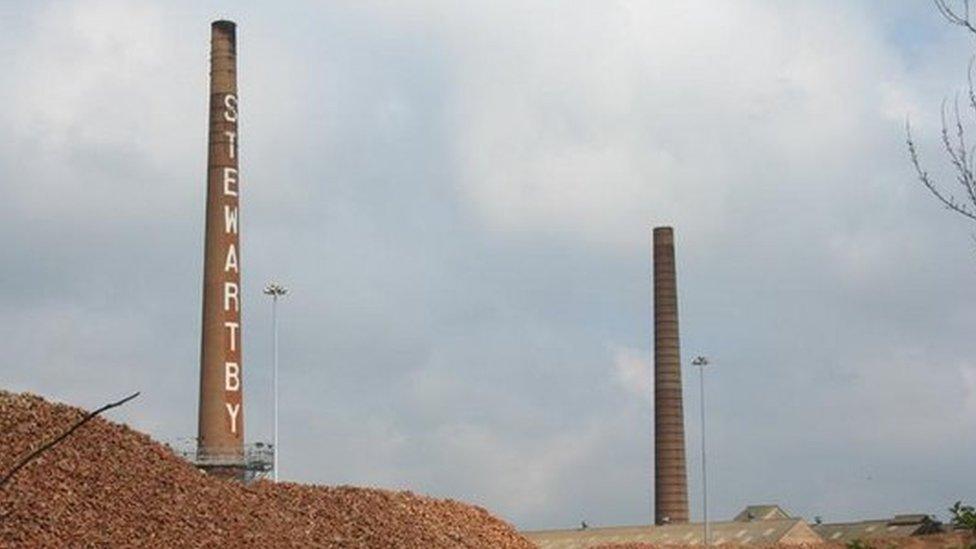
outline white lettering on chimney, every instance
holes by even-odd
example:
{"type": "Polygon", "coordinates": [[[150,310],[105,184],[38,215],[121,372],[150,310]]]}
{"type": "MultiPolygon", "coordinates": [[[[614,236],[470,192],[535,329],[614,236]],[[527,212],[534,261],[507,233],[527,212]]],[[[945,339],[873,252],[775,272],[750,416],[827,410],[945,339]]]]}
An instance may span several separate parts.
{"type": "Polygon", "coordinates": [[[238,197],[237,184],[237,169],[230,167],[225,167],[223,170],[223,191],[225,196],[238,197]],[[230,188],[233,184],[234,188],[230,188]]]}
{"type": "Polygon", "coordinates": [[[237,433],[237,417],[239,413],[240,409],[240,403],[225,403],[228,412],[231,420],[231,432],[235,434],[237,433]]]}
{"type": "Polygon", "coordinates": [[[239,287],[235,282],[229,281],[224,283],[224,294],[223,307],[224,311],[229,311],[231,302],[233,302],[233,310],[238,313],[240,309],[239,298],[239,287]]]}

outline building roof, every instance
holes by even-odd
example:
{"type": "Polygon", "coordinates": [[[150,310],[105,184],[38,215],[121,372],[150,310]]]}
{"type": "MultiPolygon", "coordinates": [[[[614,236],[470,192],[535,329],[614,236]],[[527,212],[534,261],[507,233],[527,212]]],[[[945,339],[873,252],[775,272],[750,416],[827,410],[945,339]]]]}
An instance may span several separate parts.
{"type": "Polygon", "coordinates": [[[825,541],[845,543],[850,541],[883,538],[892,538],[913,536],[940,532],[942,528],[939,522],[926,515],[920,514],[898,515],[891,519],[884,519],[845,523],[833,523],[815,524],[810,527],[821,536],[825,541]]]}
{"type": "Polygon", "coordinates": [[[934,522],[932,518],[924,514],[903,514],[901,515],[897,515],[892,519],[888,521],[889,524],[894,525],[901,525],[918,524],[934,522]]]}
{"type": "MultiPolygon", "coordinates": [[[[581,549],[594,546],[615,543],[690,544],[702,543],[703,531],[701,522],[652,526],[635,526],[520,532],[541,549],[581,549]]],[[[709,523],[709,537],[712,544],[730,543],[796,544],[822,541],[820,537],[800,519],[769,519],[764,521],[744,522],[733,521],[709,523]]]]}
{"type": "Polygon", "coordinates": [[[774,504],[768,504],[764,505],[752,505],[748,506],[735,516],[733,520],[739,522],[760,521],[776,519],[787,519],[791,518],[789,514],[785,512],[782,508],[774,504]]]}

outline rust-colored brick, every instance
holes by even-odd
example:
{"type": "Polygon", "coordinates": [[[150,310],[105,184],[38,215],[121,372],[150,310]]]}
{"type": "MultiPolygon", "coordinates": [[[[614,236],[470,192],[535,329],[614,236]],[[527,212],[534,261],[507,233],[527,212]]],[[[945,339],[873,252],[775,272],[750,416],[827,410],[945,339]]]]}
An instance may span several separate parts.
{"type": "Polygon", "coordinates": [[[689,522],[681,375],[676,275],[673,230],[669,227],[657,227],[653,232],[654,330],[654,347],[655,483],[655,501],[654,514],[655,524],[689,522]]]}
{"type": "Polygon", "coordinates": [[[236,25],[229,21],[215,21],[211,27],[211,55],[207,189],[202,325],[198,445],[201,456],[242,456],[244,435],[242,392],[241,302],[239,198],[240,194],[237,147],[236,25]]]}

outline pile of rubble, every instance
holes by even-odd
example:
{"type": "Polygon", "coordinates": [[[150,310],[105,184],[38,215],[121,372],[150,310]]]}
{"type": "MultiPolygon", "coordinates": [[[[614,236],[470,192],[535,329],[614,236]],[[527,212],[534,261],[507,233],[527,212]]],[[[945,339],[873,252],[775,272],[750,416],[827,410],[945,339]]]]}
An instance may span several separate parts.
{"type": "MultiPolygon", "coordinates": [[[[454,501],[433,499],[410,493],[348,487],[322,487],[261,482],[246,486],[209,477],[145,435],[97,417],[54,448],[39,456],[0,489],[0,546],[168,546],[415,547],[419,548],[464,547],[524,548],[533,547],[512,528],[483,509],[454,501]]],[[[34,395],[0,392],[0,475],[10,470],[19,459],[83,417],[83,410],[48,402],[34,395]]]]}

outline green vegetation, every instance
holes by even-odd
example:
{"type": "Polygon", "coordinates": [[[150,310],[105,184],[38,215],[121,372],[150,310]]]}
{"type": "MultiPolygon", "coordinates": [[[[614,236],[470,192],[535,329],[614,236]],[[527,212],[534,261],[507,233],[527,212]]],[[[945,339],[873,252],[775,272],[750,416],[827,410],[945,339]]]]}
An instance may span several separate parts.
{"type": "Polygon", "coordinates": [[[957,501],[949,510],[952,515],[952,523],[954,527],[968,530],[976,532],[976,509],[970,505],[963,505],[961,501],[957,501]]]}

